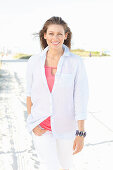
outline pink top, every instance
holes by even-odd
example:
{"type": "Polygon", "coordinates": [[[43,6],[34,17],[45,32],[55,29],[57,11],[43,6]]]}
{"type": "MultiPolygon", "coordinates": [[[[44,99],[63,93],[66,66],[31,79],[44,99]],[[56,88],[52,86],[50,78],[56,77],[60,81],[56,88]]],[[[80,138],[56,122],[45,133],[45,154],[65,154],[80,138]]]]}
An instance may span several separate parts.
{"type": "MultiPolygon", "coordinates": [[[[48,85],[50,91],[51,93],[54,83],[55,75],[52,75],[51,70],[53,68],[57,69],[56,68],[58,67],[53,67],[45,66],[45,73],[48,85]]],[[[42,122],[40,124],[41,127],[50,131],[51,131],[51,128],[50,117],[49,117],[42,122]]]]}

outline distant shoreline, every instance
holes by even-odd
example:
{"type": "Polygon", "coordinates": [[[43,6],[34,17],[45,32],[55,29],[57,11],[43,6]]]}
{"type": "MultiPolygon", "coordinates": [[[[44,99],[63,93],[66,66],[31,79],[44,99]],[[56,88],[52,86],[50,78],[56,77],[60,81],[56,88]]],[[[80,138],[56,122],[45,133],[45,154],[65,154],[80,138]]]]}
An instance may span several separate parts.
{"type": "MultiPolygon", "coordinates": [[[[82,49],[74,49],[76,50],[71,50],[71,52],[82,57],[109,57],[110,55],[103,52],[95,51],[86,51],[82,49]]],[[[31,57],[33,55],[31,54],[18,53],[14,55],[13,58],[16,59],[27,59],[31,57]]]]}
{"type": "Polygon", "coordinates": [[[103,51],[102,52],[96,51],[88,51],[81,49],[74,49],[76,50],[72,50],[70,51],[77,55],[84,57],[95,57],[93,56],[97,57],[108,56],[111,56],[103,51]]]}

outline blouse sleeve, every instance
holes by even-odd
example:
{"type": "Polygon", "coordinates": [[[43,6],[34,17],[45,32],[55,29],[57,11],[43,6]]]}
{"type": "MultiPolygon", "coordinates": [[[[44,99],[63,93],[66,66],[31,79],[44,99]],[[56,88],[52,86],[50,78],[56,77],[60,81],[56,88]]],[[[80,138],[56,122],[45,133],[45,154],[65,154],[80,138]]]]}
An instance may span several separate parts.
{"type": "Polygon", "coordinates": [[[82,58],[80,57],[77,70],[75,78],[74,91],[74,98],[75,114],[76,120],[83,120],[87,119],[87,108],[89,95],[88,80],[88,79],[84,63],[82,58]]]}
{"type": "Polygon", "coordinates": [[[28,61],[27,63],[26,76],[26,96],[31,96],[31,91],[33,78],[32,71],[33,70],[31,57],[33,56],[31,56],[28,61]]]}

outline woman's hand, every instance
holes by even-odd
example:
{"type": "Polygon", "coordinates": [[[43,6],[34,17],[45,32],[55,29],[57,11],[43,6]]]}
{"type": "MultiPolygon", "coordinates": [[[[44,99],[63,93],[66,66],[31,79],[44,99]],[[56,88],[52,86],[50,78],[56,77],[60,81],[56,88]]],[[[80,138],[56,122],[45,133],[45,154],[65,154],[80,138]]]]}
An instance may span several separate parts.
{"type": "Polygon", "coordinates": [[[46,129],[42,129],[38,126],[36,126],[33,130],[34,134],[38,136],[40,136],[46,132],[47,130],[46,129]]]}
{"type": "Polygon", "coordinates": [[[73,155],[76,154],[82,150],[84,145],[84,137],[78,136],[77,135],[74,141],[73,148],[73,155]]]}

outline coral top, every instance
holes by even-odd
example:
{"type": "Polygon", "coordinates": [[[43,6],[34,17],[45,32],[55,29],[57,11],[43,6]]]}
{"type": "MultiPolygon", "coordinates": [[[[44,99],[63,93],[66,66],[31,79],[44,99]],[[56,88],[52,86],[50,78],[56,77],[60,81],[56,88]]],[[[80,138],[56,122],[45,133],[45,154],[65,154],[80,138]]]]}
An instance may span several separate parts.
{"type": "MultiPolygon", "coordinates": [[[[51,93],[54,83],[55,75],[52,75],[51,70],[51,69],[55,68],[55,69],[58,67],[53,67],[45,66],[45,73],[48,85],[50,91],[51,93]]],[[[49,116],[48,118],[44,120],[44,121],[39,124],[41,127],[50,131],[51,131],[51,127],[50,118],[49,116]]]]}

